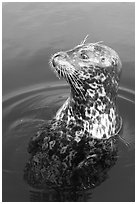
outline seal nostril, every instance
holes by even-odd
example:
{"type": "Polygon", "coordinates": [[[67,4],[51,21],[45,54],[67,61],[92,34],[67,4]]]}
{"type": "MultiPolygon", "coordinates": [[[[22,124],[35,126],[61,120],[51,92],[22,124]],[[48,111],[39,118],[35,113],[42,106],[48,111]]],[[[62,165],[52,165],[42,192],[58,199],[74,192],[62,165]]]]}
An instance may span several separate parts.
{"type": "Polygon", "coordinates": [[[58,55],[55,55],[52,61],[53,66],[56,67],[57,58],[62,56],[60,54],[56,54],[58,55]]]}
{"type": "Polygon", "coordinates": [[[52,64],[55,68],[56,64],[54,58],[52,61],[52,64]]]}
{"type": "Polygon", "coordinates": [[[55,68],[56,66],[60,59],[61,60],[62,60],[66,58],[67,57],[66,54],[62,53],[57,53],[59,54],[55,54],[52,60],[52,63],[55,68]]]}
{"type": "Polygon", "coordinates": [[[54,56],[54,58],[63,56],[60,54],[58,54],[54,56]]]}

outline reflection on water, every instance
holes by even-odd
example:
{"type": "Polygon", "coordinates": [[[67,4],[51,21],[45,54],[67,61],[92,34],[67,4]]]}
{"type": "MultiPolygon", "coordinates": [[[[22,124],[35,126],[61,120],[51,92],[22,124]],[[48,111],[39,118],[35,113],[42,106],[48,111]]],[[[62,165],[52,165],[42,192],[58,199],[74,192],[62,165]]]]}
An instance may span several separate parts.
{"type": "Polygon", "coordinates": [[[89,189],[88,191],[79,191],[76,189],[60,189],[43,187],[43,189],[38,189],[30,186],[23,180],[24,168],[29,158],[27,151],[28,144],[30,137],[36,133],[38,129],[44,125],[46,121],[51,119],[55,114],[58,109],[65,101],[69,94],[69,89],[67,85],[52,84],[54,85],[42,86],[36,89],[33,87],[29,90],[18,93],[17,91],[14,95],[6,96],[3,102],[3,201],[31,201],[29,200],[46,201],[54,200],[63,201],[71,200],[84,201],[133,201],[134,199],[134,128],[135,130],[134,119],[134,92],[129,90],[120,88],[119,92],[118,103],[120,114],[124,118],[124,123],[122,136],[130,145],[127,149],[126,145],[121,141],[118,141],[118,159],[115,165],[113,164],[116,162],[112,162],[113,168],[103,169],[101,175],[98,170],[98,187],[89,189]]]}
{"type": "Polygon", "coordinates": [[[91,190],[89,191],[77,191],[77,189],[53,189],[53,188],[45,191],[44,190],[42,191],[31,190],[30,193],[30,201],[33,202],[64,202],[85,202],[91,199],[92,195],[91,190]]]}

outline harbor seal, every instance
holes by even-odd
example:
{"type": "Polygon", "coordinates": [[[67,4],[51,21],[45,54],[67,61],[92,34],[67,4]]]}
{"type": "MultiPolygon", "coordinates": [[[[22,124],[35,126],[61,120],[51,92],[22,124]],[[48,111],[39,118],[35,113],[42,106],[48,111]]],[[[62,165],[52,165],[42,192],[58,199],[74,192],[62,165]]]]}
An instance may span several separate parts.
{"type": "Polygon", "coordinates": [[[118,55],[114,50],[101,43],[103,42],[91,43],[86,43],[86,37],[84,41],[72,49],[67,51],[55,53],[50,60],[50,65],[59,78],[62,77],[67,81],[70,87],[70,96],[63,105],[57,112],[54,118],[32,137],[28,149],[31,157],[25,168],[25,179],[31,184],[42,184],[46,183],[58,186],[74,185],[74,183],[82,188],[95,187],[99,183],[98,179],[101,180],[99,174],[114,165],[116,158],[117,147],[116,146],[116,138],[122,126],[122,120],[118,113],[116,102],[122,64],[118,55]]]}

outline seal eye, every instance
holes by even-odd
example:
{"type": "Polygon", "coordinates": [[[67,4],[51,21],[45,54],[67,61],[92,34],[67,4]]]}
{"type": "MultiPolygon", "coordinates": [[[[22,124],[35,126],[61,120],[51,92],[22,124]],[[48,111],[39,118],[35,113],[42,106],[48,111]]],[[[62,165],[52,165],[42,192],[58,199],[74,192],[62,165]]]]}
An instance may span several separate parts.
{"type": "Polygon", "coordinates": [[[101,61],[104,62],[105,60],[104,56],[103,58],[102,56],[101,61]]]}
{"type": "Polygon", "coordinates": [[[86,53],[81,53],[81,58],[84,59],[88,59],[89,58],[88,55],[84,54],[86,53]]]}

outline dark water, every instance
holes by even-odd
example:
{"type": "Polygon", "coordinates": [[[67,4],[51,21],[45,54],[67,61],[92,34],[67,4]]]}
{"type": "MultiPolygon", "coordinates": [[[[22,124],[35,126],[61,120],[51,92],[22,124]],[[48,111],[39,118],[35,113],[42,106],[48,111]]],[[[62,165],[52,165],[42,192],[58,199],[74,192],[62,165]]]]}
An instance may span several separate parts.
{"type": "MultiPolygon", "coordinates": [[[[51,191],[39,192],[26,184],[23,179],[23,170],[29,155],[27,153],[27,146],[29,139],[45,121],[51,119],[58,109],[69,95],[69,88],[62,82],[58,82],[55,75],[50,71],[48,63],[50,55],[60,50],[71,48],[80,42],[87,33],[90,34],[89,42],[93,42],[103,40],[105,44],[116,50],[119,54],[123,64],[123,70],[121,78],[118,102],[119,110],[124,121],[123,138],[131,145],[127,148],[122,142],[119,146],[119,157],[117,163],[109,172],[109,178],[99,186],[92,191],[82,192],[82,198],[79,194],[76,200],[87,201],[134,201],[134,151],[135,123],[134,84],[135,80],[134,77],[135,73],[134,66],[134,3],[3,3],[3,84],[3,201],[34,201],[32,200],[42,201],[43,197],[45,201],[54,201],[50,197],[51,191]]],[[[56,196],[60,202],[58,193],[55,193],[55,198],[56,196]]]]}

